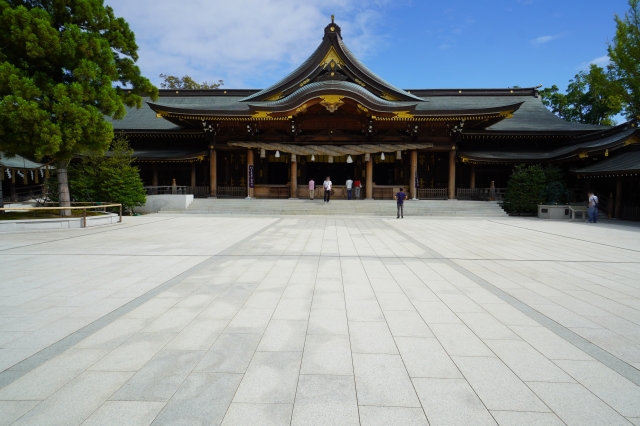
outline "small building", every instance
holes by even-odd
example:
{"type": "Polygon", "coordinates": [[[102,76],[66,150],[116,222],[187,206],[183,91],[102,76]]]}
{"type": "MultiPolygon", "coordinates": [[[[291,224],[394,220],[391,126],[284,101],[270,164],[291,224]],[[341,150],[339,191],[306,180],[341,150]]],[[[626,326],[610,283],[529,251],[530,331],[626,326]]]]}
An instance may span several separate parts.
{"type": "MultiPolygon", "coordinates": [[[[542,104],[537,88],[471,89],[400,89],[376,75],[354,56],[343,40],[340,27],[333,21],[326,26],[320,45],[298,68],[270,87],[262,90],[228,89],[202,90],[161,90],[157,102],[147,101],[141,110],[131,109],[123,120],[112,122],[116,131],[129,136],[145,184],[151,186],[171,185],[174,181],[198,196],[276,197],[297,198],[311,178],[318,184],[329,175],[337,188],[350,177],[363,183],[363,198],[390,198],[398,186],[410,187],[412,197],[427,199],[473,198],[479,190],[493,185],[498,193],[505,187],[513,165],[519,163],[557,163],[568,171],[589,166],[597,159],[618,155],[639,140],[635,121],[611,128],[566,122],[553,114],[542,104]]],[[[585,188],[583,180],[569,174],[571,186],[585,188]]]]}

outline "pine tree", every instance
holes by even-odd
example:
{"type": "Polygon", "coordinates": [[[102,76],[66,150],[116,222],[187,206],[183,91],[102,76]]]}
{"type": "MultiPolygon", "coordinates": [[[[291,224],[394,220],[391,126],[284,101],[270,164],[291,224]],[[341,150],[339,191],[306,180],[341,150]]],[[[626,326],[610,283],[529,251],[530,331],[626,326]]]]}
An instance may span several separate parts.
{"type": "Polygon", "coordinates": [[[142,76],[135,63],[138,58],[134,34],[124,19],[115,17],[113,9],[99,0],[2,0],[0,6],[0,116],[0,150],[10,155],[17,154],[38,159],[49,157],[57,160],[58,189],[61,206],[70,206],[67,167],[70,160],[78,153],[94,152],[103,153],[113,139],[113,127],[103,116],[121,119],[125,114],[125,106],[141,108],[143,95],[157,99],[158,89],[142,76]]]}

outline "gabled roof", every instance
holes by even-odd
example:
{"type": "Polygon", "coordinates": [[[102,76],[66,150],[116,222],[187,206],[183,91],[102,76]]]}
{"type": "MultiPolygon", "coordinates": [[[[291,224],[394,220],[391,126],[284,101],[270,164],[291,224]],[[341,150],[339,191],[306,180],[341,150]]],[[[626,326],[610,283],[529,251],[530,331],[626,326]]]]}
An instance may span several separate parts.
{"type": "Polygon", "coordinates": [[[325,33],[322,42],[309,58],[291,73],[273,85],[257,93],[248,96],[242,101],[265,101],[276,100],[287,96],[309,83],[322,78],[339,80],[343,79],[359,85],[376,96],[390,100],[422,102],[422,99],[394,86],[375,74],[357,59],[342,40],[340,27],[332,22],[325,29],[325,33]]]}

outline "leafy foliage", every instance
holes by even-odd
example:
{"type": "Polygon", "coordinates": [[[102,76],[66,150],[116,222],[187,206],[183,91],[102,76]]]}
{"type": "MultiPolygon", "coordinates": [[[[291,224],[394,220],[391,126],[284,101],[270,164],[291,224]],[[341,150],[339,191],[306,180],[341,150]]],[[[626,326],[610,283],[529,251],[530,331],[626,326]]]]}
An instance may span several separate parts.
{"type": "MultiPolygon", "coordinates": [[[[134,34],[125,20],[115,16],[112,8],[104,5],[102,0],[1,0],[0,8],[0,149],[8,154],[18,154],[39,159],[46,156],[57,159],[59,172],[63,177],[68,161],[78,152],[104,152],[113,138],[113,127],[103,116],[120,119],[126,114],[125,106],[141,108],[143,95],[157,99],[158,89],[142,76],[135,63],[138,58],[134,34]]],[[[68,188],[61,178],[60,192],[62,205],[68,205],[68,188]]]]}
{"type": "Polygon", "coordinates": [[[161,88],[170,89],[217,89],[224,84],[222,79],[215,83],[211,83],[207,82],[199,83],[192,79],[190,76],[186,75],[181,78],[174,76],[164,74],[160,74],[160,78],[164,79],[164,83],[161,83],[161,88]]]}
{"type": "Polygon", "coordinates": [[[545,170],[539,165],[521,165],[514,166],[514,170],[508,182],[507,193],[505,194],[503,208],[509,213],[533,213],[537,212],[537,206],[544,201],[543,195],[546,185],[545,170]]]}
{"type": "Polygon", "coordinates": [[[615,15],[616,29],[616,34],[612,42],[608,47],[608,54],[611,61],[611,69],[616,78],[624,89],[623,93],[625,105],[625,113],[630,118],[640,116],[640,0],[629,0],[629,9],[623,17],[615,15]]]}
{"type": "Polygon", "coordinates": [[[555,85],[540,91],[543,104],[549,108],[553,113],[568,121],[587,124],[604,125],[615,125],[614,116],[622,111],[624,106],[624,91],[621,85],[616,79],[611,69],[606,70],[592,63],[588,72],[580,71],[569,83],[566,94],[560,93],[559,88],[555,85]]]}
{"type": "MultiPolygon", "coordinates": [[[[111,144],[110,150],[106,156],[91,152],[84,154],[80,160],[71,162],[68,169],[72,198],[76,201],[122,203],[124,209],[132,209],[137,206],[143,206],[146,202],[146,195],[138,168],[131,165],[133,152],[129,147],[127,138],[118,134],[111,144]]],[[[54,179],[50,179],[49,189],[53,190],[52,198],[57,199],[55,191],[57,184],[54,179]]]]}

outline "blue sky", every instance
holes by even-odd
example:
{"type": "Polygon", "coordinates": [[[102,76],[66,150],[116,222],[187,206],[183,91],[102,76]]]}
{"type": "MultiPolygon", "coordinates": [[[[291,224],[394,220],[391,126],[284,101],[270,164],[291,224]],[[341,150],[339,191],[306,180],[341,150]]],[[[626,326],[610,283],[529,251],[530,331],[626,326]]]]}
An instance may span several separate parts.
{"type": "Polygon", "coordinates": [[[450,1],[410,0],[325,0],[321,2],[290,0],[244,0],[224,1],[202,0],[104,0],[131,24],[139,44],[140,66],[144,74],[159,84],[158,74],[189,75],[200,81],[225,80],[224,88],[263,88],[278,80],[309,56],[321,41],[323,30],[333,12],[342,30],[344,41],[370,69],[397,86],[408,89],[531,86],[557,84],[562,90],[575,74],[592,62],[606,64],[607,44],[615,34],[614,13],[623,14],[628,8],[626,0],[454,0],[450,1]]]}

